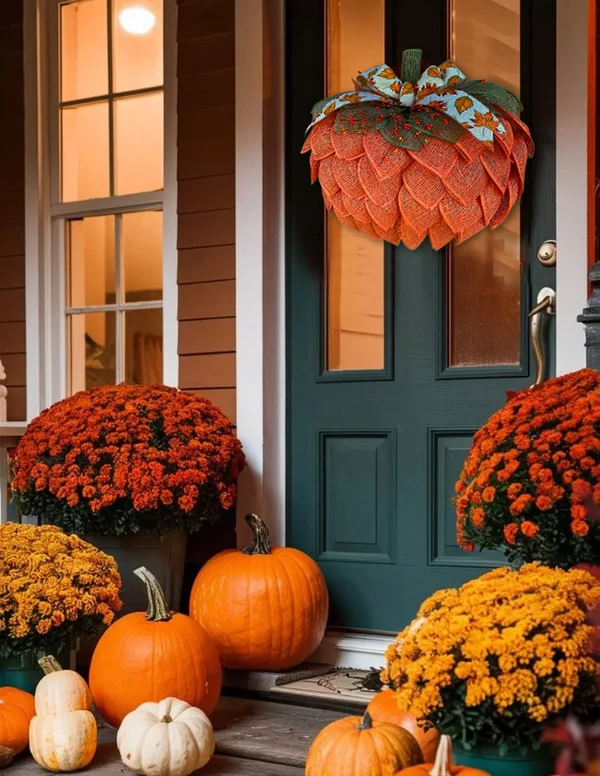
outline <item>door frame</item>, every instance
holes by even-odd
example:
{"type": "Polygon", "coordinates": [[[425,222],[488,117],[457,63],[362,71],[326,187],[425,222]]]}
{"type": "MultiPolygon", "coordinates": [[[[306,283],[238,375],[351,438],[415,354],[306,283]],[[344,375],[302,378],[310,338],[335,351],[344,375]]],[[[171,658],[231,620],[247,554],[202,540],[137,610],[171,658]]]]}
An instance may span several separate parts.
{"type": "MultiPolygon", "coordinates": [[[[242,515],[251,510],[262,510],[269,520],[276,543],[285,545],[286,525],[286,381],[284,165],[285,53],[284,0],[236,0],[236,258],[237,404],[238,432],[246,450],[249,465],[241,480],[238,510],[238,542],[241,547],[248,539],[242,515]]],[[[587,300],[588,120],[588,48],[581,43],[588,40],[588,5],[580,0],[559,0],[557,10],[557,241],[559,252],[566,260],[557,262],[557,375],[585,366],[583,327],[576,320],[587,300]]],[[[389,637],[334,632],[328,633],[314,659],[351,667],[368,668],[379,663],[389,637]]],[[[314,0],[291,0],[306,3],[314,0]]]]}

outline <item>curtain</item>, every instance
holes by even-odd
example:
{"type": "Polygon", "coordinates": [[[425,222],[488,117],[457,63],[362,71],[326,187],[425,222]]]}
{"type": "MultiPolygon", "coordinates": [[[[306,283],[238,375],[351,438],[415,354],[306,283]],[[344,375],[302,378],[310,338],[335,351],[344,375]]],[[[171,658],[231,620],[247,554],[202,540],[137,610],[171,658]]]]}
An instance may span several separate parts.
{"type": "Polygon", "coordinates": [[[134,336],[134,355],[133,378],[134,383],[142,385],[150,385],[162,382],[163,348],[162,338],[158,336],[149,334],[137,333],[134,336]]]}

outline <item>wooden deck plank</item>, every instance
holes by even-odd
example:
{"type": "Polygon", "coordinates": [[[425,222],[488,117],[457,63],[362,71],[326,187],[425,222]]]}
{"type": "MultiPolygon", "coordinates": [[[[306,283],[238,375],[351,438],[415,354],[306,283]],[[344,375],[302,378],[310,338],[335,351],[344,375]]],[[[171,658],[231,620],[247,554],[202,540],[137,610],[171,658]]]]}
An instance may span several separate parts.
{"type": "Polygon", "coordinates": [[[289,766],[304,767],[306,757],[309,747],[319,731],[326,725],[346,715],[343,713],[261,700],[230,697],[223,697],[211,718],[215,729],[218,753],[226,755],[271,762],[289,766]]]}

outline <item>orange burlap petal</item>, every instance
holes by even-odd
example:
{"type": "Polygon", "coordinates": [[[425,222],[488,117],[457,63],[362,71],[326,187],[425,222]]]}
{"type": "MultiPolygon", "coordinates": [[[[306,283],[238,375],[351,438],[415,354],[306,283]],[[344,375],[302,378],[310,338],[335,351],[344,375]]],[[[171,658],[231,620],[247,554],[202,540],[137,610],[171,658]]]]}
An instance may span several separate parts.
{"type": "Polygon", "coordinates": [[[437,206],[442,199],[446,192],[445,186],[441,179],[427,168],[421,166],[416,161],[403,174],[403,179],[404,185],[414,200],[425,208],[429,210],[437,206]]]}
{"type": "Polygon", "coordinates": [[[333,166],[334,161],[336,157],[331,155],[320,162],[319,175],[319,179],[322,188],[329,198],[336,194],[341,189],[335,177],[333,166]]]}
{"type": "Polygon", "coordinates": [[[459,202],[451,196],[447,194],[439,205],[440,214],[456,235],[467,230],[473,223],[483,218],[483,211],[477,199],[472,200],[466,205],[459,202]]]}
{"type": "Polygon", "coordinates": [[[511,164],[509,159],[500,149],[492,151],[488,149],[481,156],[481,161],[489,176],[496,185],[501,193],[505,191],[508,182],[511,164]]]}
{"type": "Polygon", "coordinates": [[[456,162],[459,155],[456,148],[452,143],[437,138],[433,138],[419,151],[408,151],[408,154],[419,164],[427,168],[438,176],[443,179],[449,174],[456,162]]]}
{"type": "Polygon", "coordinates": [[[337,133],[333,130],[334,118],[329,117],[311,130],[303,150],[310,151],[311,171],[320,181],[326,206],[334,211],[341,223],[375,238],[382,238],[394,244],[405,243],[410,250],[418,247],[427,236],[436,251],[453,240],[464,241],[488,225],[495,229],[503,221],[522,194],[527,160],[534,148],[527,128],[516,117],[502,112],[507,132],[502,139],[497,134],[493,149],[478,141],[467,131],[456,144],[434,138],[418,152],[395,147],[376,131],[365,134],[337,133]]]}
{"type": "Polygon", "coordinates": [[[349,160],[356,159],[364,155],[363,135],[356,133],[346,133],[336,132],[332,129],[330,135],[335,152],[338,157],[349,160]]]}
{"type": "Polygon", "coordinates": [[[373,166],[367,156],[363,156],[358,163],[358,175],[361,184],[367,197],[378,205],[384,206],[397,198],[398,191],[401,185],[402,175],[401,173],[382,179],[378,177],[373,166]]]}
{"type": "Polygon", "coordinates": [[[526,124],[523,123],[520,118],[513,114],[496,107],[495,110],[512,128],[515,135],[521,134],[525,140],[529,157],[533,156],[535,148],[529,129],[526,124]]]}
{"type": "Polygon", "coordinates": [[[355,199],[343,191],[343,203],[348,213],[354,217],[356,221],[368,223],[371,219],[371,216],[366,205],[367,201],[365,197],[355,199]]]}
{"type": "Polygon", "coordinates": [[[433,225],[440,220],[440,214],[437,206],[431,209],[425,208],[412,197],[406,187],[402,187],[399,194],[398,200],[403,220],[418,234],[423,234],[433,225]]]}
{"type": "Polygon", "coordinates": [[[460,203],[466,207],[477,197],[484,186],[487,179],[486,171],[480,159],[478,158],[469,163],[460,158],[444,181],[445,189],[460,203]]]}
{"type": "Polygon", "coordinates": [[[365,152],[379,179],[384,179],[396,175],[412,162],[407,150],[394,146],[390,143],[378,132],[372,132],[365,135],[363,141],[365,152]]]}
{"type": "Polygon", "coordinates": [[[376,227],[380,227],[377,231],[381,230],[383,235],[393,228],[400,216],[398,204],[396,200],[392,200],[384,206],[381,206],[372,201],[366,200],[366,208],[376,227]]]}
{"type": "Polygon", "coordinates": [[[334,155],[332,164],[333,174],[338,185],[344,193],[355,199],[360,199],[365,197],[365,191],[359,179],[359,175],[358,170],[359,160],[355,159],[349,160],[344,160],[334,155]]]}

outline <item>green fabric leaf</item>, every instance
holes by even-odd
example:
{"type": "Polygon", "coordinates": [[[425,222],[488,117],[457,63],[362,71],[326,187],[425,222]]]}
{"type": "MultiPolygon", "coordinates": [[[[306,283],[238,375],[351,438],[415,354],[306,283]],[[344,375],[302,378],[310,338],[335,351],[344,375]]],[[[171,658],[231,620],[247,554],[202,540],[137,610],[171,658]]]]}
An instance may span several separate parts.
{"type": "Polygon", "coordinates": [[[439,137],[450,142],[455,143],[460,139],[467,129],[448,115],[434,110],[426,110],[427,106],[417,106],[413,111],[412,116],[415,121],[420,121],[420,128],[426,133],[435,137],[439,137]]]}
{"type": "Polygon", "coordinates": [[[459,84],[455,84],[455,88],[462,90],[477,98],[490,107],[496,105],[509,112],[518,115],[522,112],[523,106],[519,99],[511,92],[503,86],[490,81],[472,80],[465,80],[459,84]]]}
{"type": "Polygon", "coordinates": [[[347,106],[338,110],[336,114],[334,126],[334,131],[339,132],[347,132],[365,134],[369,132],[378,130],[390,123],[392,114],[401,112],[399,108],[392,108],[378,104],[360,103],[347,106]]]}

